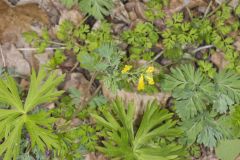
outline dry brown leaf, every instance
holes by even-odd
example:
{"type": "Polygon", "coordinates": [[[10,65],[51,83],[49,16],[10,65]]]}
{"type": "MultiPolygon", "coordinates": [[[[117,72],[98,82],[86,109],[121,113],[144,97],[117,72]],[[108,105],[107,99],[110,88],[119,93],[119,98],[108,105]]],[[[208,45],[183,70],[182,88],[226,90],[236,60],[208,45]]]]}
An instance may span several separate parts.
{"type": "Polygon", "coordinates": [[[90,153],[86,155],[85,160],[109,160],[107,158],[100,154],[101,155],[97,155],[94,153],[90,153]]]}
{"type": "Polygon", "coordinates": [[[235,46],[237,51],[240,51],[240,37],[237,37],[235,43],[234,41],[234,46],[235,46]]]}
{"type": "Polygon", "coordinates": [[[203,0],[170,0],[169,4],[169,8],[166,9],[166,12],[170,14],[170,15],[176,12],[180,11],[185,7],[187,6],[189,9],[197,7],[204,7],[202,6],[206,7],[208,4],[203,0]]]}
{"type": "Polygon", "coordinates": [[[67,9],[61,11],[60,21],[59,19],[59,23],[60,25],[63,21],[68,20],[72,22],[77,25],[80,24],[84,17],[78,10],[73,10],[75,9],[71,10],[65,10],[67,9]]]}
{"type": "Polygon", "coordinates": [[[89,82],[84,76],[83,74],[79,73],[72,73],[69,75],[67,75],[64,85],[64,90],[68,90],[70,88],[76,88],[81,92],[79,93],[85,94],[83,95],[87,97],[90,96],[90,91],[88,90],[89,82]]]}
{"type": "Polygon", "coordinates": [[[29,81],[28,81],[25,79],[21,79],[20,85],[23,90],[27,90],[29,86],[29,81]]]}
{"type": "Polygon", "coordinates": [[[228,64],[229,62],[225,59],[224,55],[225,54],[221,52],[217,52],[213,54],[212,53],[211,60],[220,70],[221,70],[225,68],[228,64]]]}
{"type": "Polygon", "coordinates": [[[110,15],[113,21],[121,21],[127,24],[131,23],[130,22],[130,20],[128,14],[124,5],[121,1],[122,0],[115,0],[114,3],[116,7],[111,11],[111,15],[110,15]]]}
{"type": "Polygon", "coordinates": [[[54,109],[55,107],[55,103],[50,103],[45,106],[47,109],[54,109]]]}

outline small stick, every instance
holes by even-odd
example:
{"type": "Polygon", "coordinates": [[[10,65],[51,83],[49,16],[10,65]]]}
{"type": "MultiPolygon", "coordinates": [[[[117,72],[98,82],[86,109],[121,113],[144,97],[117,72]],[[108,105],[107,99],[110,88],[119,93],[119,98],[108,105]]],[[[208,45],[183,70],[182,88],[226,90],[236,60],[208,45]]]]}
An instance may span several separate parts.
{"type": "Polygon", "coordinates": [[[0,44],[0,51],[3,63],[4,69],[6,67],[6,63],[5,58],[3,54],[2,46],[0,44]]]}
{"type": "MultiPolygon", "coordinates": [[[[35,51],[39,48],[17,48],[18,51],[35,51]]],[[[67,48],[65,47],[48,47],[50,48],[45,48],[45,50],[50,50],[59,49],[63,50],[67,48]]]]}
{"type": "Polygon", "coordinates": [[[212,0],[211,0],[204,14],[204,19],[206,17],[208,13],[213,2],[212,0]]]}
{"type": "Polygon", "coordinates": [[[194,53],[195,53],[199,51],[204,49],[208,49],[214,47],[214,45],[205,45],[207,46],[203,46],[196,49],[191,52],[194,53]]]}

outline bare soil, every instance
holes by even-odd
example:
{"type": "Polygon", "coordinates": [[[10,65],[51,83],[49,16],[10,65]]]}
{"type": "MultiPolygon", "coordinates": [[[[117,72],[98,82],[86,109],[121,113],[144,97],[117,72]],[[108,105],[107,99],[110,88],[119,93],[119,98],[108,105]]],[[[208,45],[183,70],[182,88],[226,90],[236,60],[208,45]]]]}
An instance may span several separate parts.
{"type": "Polygon", "coordinates": [[[31,30],[33,25],[47,25],[49,22],[47,14],[35,4],[29,4],[21,6],[13,7],[8,6],[3,0],[0,0],[0,43],[3,43],[8,42],[13,43],[17,40],[19,35],[23,32],[31,30]]]}

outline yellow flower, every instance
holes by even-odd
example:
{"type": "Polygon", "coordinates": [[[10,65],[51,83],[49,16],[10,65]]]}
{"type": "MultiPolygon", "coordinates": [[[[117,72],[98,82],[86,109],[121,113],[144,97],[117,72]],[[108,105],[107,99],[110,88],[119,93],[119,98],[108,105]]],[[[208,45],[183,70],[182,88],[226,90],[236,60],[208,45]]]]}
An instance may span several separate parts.
{"type": "Polygon", "coordinates": [[[152,77],[147,77],[148,82],[150,85],[154,85],[155,83],[153,77],[151,76],[152,77]]]}
{"type": "Polygon", "coordinates": [[[141,91],[139,90],[144,90],[145,86],[144,81],[144,77],[142,73],[139,79],[138,86],[138,90],[141,91]]]}
{"type": "Polygon", "coordinates": [[[152,66],[148,67],[149,68],[145,71],[148,73],[153,73],[155,68],[152,66]]]}
{"type": "Polygon", "coordinates": [[[126,73],[133,67],[130,65],[125,65],[121,72],[122,73],[126,73]]]}

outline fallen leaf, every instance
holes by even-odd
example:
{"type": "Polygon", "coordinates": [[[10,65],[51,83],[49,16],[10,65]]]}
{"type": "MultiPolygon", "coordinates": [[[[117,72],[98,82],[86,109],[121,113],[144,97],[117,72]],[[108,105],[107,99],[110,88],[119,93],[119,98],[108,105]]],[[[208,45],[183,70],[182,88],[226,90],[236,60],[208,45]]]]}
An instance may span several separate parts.
{"type": "Polygon", "coordinates": [[[213,54],[212,53],[211,60],[220,70],[221,70],[225,68],[228,64],[229,62],[225,59],[224,55],[225,54],[221,52],[217,52],[213,54]]]}
{"type": "Polygon", "coordinates": [[[96,153],[90,153],[86,155],[85,160],[109,160],[101,154],[100,155],[96,155],[96,153]]]}

